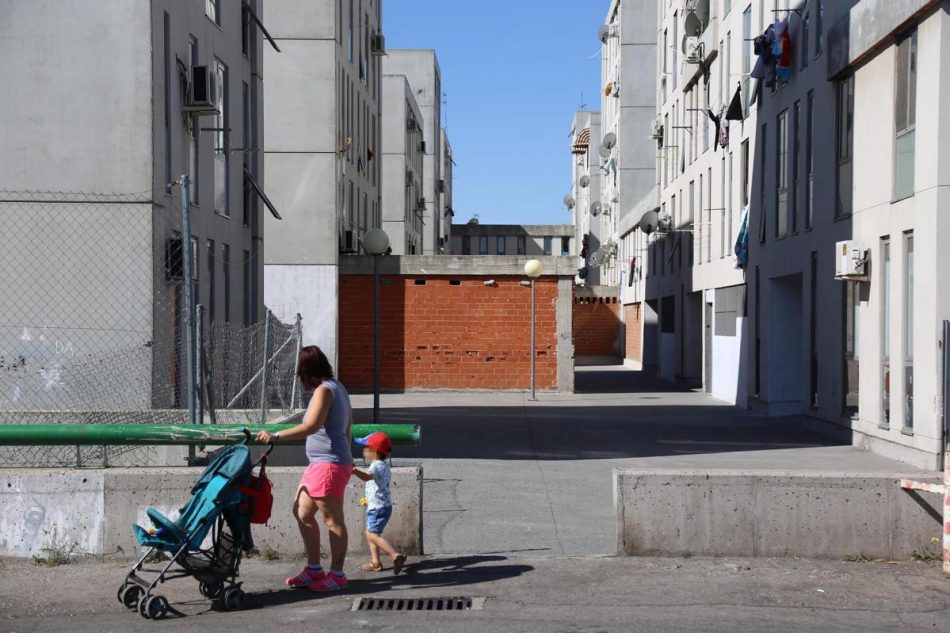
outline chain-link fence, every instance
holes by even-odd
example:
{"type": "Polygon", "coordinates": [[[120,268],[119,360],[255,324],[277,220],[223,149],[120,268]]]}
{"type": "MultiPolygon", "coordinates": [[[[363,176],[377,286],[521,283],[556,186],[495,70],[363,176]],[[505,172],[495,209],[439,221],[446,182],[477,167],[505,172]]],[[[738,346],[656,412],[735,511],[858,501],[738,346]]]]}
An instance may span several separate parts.
{"type": "MultiPolygon", "coordinates": [[[[189,422],[185,285],[180,211],[153,200],[151,192],[128,195],[107,195],[0,191],[0,394],[0,424],[179,423],[189,422]]],[[[195,371],[198,420],[205,423],[257,420],[269,409],[292,410],[300,402],[293,377],[301,323],[284,324],[265,309],[244,308],[261,266],[253,249],[219,239],[192,239],[191,256],[196,260],[192,282],[197,302],[195,371]],[[245,257],[230,257],[232,251],[245,257]]],[[[43,447],[0,447],[0,466],[133,466],[183,462],[168,457],[168,449],[131,446],[43,447]]]]}

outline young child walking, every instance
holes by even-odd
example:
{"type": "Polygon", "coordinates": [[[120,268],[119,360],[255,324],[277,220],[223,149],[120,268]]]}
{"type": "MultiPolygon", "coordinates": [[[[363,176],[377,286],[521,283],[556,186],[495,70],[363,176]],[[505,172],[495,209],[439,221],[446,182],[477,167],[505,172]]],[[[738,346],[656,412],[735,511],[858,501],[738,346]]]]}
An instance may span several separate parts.
{"type": "Polygon", "coordinates": [[[366,530],[365,534],[372,560],[361,567],[365,571],[382,571],[383,567],[380,557],[380,549],[393,559],[393,574],[400,574],[408,558],[403,554],[397,552],[383,537],[383,533],[392,513],[392,504],[390,491],[391,479],[391,469],[385,460],[391,455],[392,445],[389,436],[382,432],[375,432],[364,438],[356,438],[356,443],[362,445],[364,460],[371,465],[367,470],[353,469],[353,475],[365,482],[366,522],[366,530]]]}

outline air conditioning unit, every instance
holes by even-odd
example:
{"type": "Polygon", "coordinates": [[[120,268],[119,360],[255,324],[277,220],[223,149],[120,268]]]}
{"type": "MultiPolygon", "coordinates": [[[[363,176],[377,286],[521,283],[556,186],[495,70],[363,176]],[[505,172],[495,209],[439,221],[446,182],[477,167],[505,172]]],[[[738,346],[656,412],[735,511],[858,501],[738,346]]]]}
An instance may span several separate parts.
{"type": "Polygon", "coordinates": [[[692,36],[694,37],[687,37],[684,44],[684,49],[686,56],[684,61],[688,64],[699,64],[703,62],[702,47],[699,37],[692,36]]]}
{"type": "Polygon", "coordinates": [[[411,118],[407,120],[407,129],[410,130],[416,130],[418,127],[417,121],[413,118],[411,118]]]}
{"type": "Polygon", "coordinates": [[[358,250],[358,238],[355,230],[349,229],[345,229],[343,232],[341,248],[341,253],[348,254],[355,254],[358,250]]]}
{"type": "Polygon", "coordinates": [[[427,152],[427,146],[425,141],[421,141],[419,147],[421,152],[424,154],[427,152]]]}
{"type": "Polygon", "coordinates": [[[186,108],[191,111],[208,112],[217,112],[215,105],[218,89],[213,71],[209,66],[200,65],[191,67],[191,74],[188,91],[186,108]]]}
{"type": "Polygon", "coordinates": [[[664,137],[664,130],[663,125],[659,119],[656,119],[652,122],[651,137],[653,140],[662,141],[664,137]]]}
{"type": "Polygon", "coordinates": [[[426,198],[422,197],[418,199],[417,204],[417,208],[421,210],[424,210],[426,206],[426,198]]]}
{"type": "Polygon", "coordinates": [[[853,240],[837,241],[835,259],[836,271],[835,278],[843,280],[867,280],[869,253],[859,241],[853,240]]]}
{"type": "Polygon", "coordinates": [[[438,182],[437,189],[438,193],[445,193],[445,180],[441,178],[438,182]]]}
{"type": "Polygon", "coordinates": [[[377,33],[372,37],[371,44],[371,54],[376,55],[385,55],[386,53],[385,38],[383,34],[377,33]]]}

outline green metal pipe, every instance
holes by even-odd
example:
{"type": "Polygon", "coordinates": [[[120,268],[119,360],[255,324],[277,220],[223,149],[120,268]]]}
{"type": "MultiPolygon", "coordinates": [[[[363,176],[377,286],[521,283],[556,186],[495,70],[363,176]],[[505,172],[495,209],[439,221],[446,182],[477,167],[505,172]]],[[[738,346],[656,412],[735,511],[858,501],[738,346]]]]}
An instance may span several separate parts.
{"type": "MultiPolygon", "coordinates": [[[[29,445],[41,446],[50,445],[159,445],[228,444],[245,439],[244,430],[250,431],[252,440],[261,429],[273,432],[293,426],[288,424],[208,425],[114,424],[0,424],[0,446],[29,445]]],[[[396,445],[416,446],[420,444],[420,426],[413,424],[353,424],[353,437],[362,437],[378,430],[387,433],[396,445]]],[[[304,440],[282,442],[288,444],[302,444],[304,440]]]]}

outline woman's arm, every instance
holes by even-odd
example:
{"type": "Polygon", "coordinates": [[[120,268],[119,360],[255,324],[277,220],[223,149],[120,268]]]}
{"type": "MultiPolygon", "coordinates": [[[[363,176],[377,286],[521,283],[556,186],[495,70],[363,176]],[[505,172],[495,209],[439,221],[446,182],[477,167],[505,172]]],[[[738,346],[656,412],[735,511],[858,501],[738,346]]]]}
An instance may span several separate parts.
{"type": "MultiPolygon", "coordinates": [[[[304,438],[316,432],[324,425],[333,401],[333,394],[328,388],[321,386],[314,391],[301,423],[287,429],[279,429],[279,439],[292,440],[304,438]]],[[[256,441],[264,443],[272,443],[276,441],[277,432],[260,431],[256,437],[256,441]]]]}

